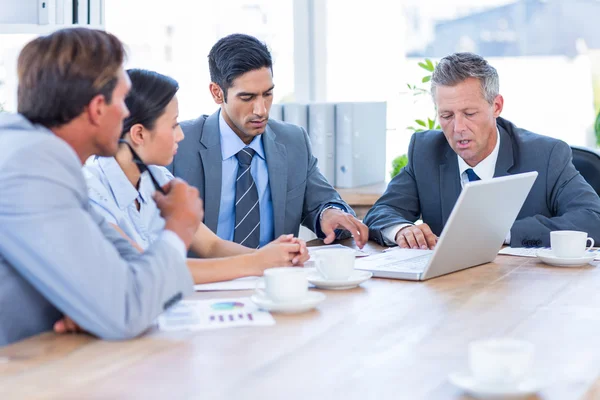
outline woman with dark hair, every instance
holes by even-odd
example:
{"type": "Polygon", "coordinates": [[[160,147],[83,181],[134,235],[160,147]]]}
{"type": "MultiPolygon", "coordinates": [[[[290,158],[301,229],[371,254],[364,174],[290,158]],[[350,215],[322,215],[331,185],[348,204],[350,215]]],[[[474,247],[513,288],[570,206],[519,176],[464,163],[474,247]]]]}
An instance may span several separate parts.
{"type": "MultiPolygon", "coordinates": [[[[148,173],[141,173],[134,161],[130,147],[122,144],[115,157],[95,157],[84,166],[84,174],[87,180],[90,205],[136,246],[140,251],[144,251],[158,236],[164,227],[164,222],[152,197],[155,189],[148,173]]],[[[170,164],[184,135],[177,121],[178,116],[177,83],[174,79],[152,71],[133,69],[127,71],[132,84],[131,89],[125,101],[130,113],[124,122],[122,137],[148,167],[161,186],[174,178],[165,167],[170,164]]],[[[305,243],[291,235],[285,235],[260,249],[252,249],[219,238],[202,223],[191,244],[191,250],[204,259],[188,259],[188,265],[196,283],[202,283],[227,280],[246,276],[261,275],[266,268],[281,266],[300,265],[309,258],[305,243]]]]}

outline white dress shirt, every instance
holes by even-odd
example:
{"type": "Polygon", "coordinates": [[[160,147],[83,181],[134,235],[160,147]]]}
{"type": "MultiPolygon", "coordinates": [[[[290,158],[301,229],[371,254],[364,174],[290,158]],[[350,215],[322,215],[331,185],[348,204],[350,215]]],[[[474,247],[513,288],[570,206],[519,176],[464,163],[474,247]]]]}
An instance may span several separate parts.
{"type": "MultiPolygon", "coordinates": [[[[147,172],[143,173],[140,178],[139,189],[133,186],[117,162],[114,157],[94,157],[86,162],[83,168],[83,172],[88,188],[89,201],[91,206],[110,223],[118,226],[135,242],[144,250],[161,237],[176,248],[184,258],[186,254],[185,244],[175,233],[164,229],[165,221],[160,215],[160,211],[152,197],[155,189],[150,177],[147,172]],[[137,210],[136,201],[138,201],[140,208],[137,210]]],[[[153,165],[149,167],[161,186],[174,178],[166,168],[153,165]]]]}
{"type": "Polygon", "coordinates": [[[245,147],[251,147],[256,153],[252,160],[250,172],[255,183],[259,200],[260,220],[260,247],[265,246],[274,239],[274,229],[273,208],[266,155],[263,144],[263,135],[256,136],[249,145],[245,144],[229,126],[220,112],[219,117],[219,127],[221,138],[222,168],[221,195],[217,230],[216,234],[223,240],[234,241],[236,183],[239,164],[235,155],[245,147]]]}
{"type": "MultiPolygon", "coordinates": [[[[500,135],[497,128],[497,142],[492,152],[483,160],[474,167],[470,166],[457,154],[459,174],[461,182],[461,187],[464,188],[465,184],[469,182],[466,170],[472,168],[476,175],[482,180],[488,180],[493,178],[499,152],[500,140],[500,135]]],[[[391,246],[396,244],[395,239],[398,232],[403,228],[414,224],[405,223],[394,225],[383,230],[383,236],[387,245],[391,246]]],[[[510,231],[507,237],[504,243],[510,243],[510,231]]]]}

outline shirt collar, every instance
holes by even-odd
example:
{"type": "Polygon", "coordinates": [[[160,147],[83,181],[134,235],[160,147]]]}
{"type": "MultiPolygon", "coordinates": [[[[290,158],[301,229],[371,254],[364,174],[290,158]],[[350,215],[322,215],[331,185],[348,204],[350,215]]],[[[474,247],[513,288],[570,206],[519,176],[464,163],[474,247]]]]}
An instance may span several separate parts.
{"type": "Polygon", "coordinates": [[[479,178],[483,180],[494,178],[495,168],[499,152],[500,142],[500,135],[497,127],[497,141],[495,146],[493,150],[485,159],[480,162],[474,167],[469,166],[461,157],[457,155],[460,177],[467,169],[472,168],[479,178]]]}
{"type": "Polygon", "coordinates": [[[131,183],[117,162],[114,157],[97,157],[97,161],[104,175],[108,182],[111,191],[119,208],[123,210],[130,206],[138,197],[141,202],[146,203],[150,198],[152,194],[147,191],[149,178],[147,173],[142,174],[140,182],[140,188],[139,192],[131,183]]]}
{"type": "MultiPolygon", "coordinates": [[[[224,119],[221,112],[219,110],[219,127],[221,139],[221,145],[222,159],[223,161],[234,156],[246,146],[246,145],[231,128],[224,119]]],[[[255,137],[247,147],[249,147],[255,150],[256,154],[264,160],[265,157],[262,139],[262,134],[255,137]]]]}

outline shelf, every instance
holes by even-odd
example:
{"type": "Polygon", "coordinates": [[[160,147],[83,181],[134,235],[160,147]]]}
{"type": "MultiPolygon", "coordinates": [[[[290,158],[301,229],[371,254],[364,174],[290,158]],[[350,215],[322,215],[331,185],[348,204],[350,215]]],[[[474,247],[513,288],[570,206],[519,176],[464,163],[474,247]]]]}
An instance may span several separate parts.
{"type": "Polygon", "coordinates": [[[93,25],[73,24],[69,25],[65,24],[49,24],[45,25],[33,24],[12,24],[0,23],[0,34],[32,34],[41,35],[48,34],[60,29],[74,27],[86,27],[92,29],[97,29],[104,30],[104,27],[99,25],[93,25]]]}
{"type": "Polygon", "coordinates": [[[351,188],[335,188],[345,202],[352,206],[366,206],[371,207],[381,196],[385,191],[387,187],[387,182],[381,182],[376,184],[351,188]]]}

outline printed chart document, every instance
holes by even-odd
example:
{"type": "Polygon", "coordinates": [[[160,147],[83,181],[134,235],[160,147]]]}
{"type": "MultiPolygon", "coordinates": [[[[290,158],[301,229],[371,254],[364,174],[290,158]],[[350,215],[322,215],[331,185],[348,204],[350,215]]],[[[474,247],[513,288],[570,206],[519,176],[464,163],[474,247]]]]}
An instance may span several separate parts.
{"type": "Polygon", "coordinates": [[[183,300],[172,307],[158,317],[158,321],[159,329],[163,331],[200,330],[220,329],[225,328],[243,326],[263,326],[274,325],[275,321],[269,312],[260,309],[248,298],[234,298],[230,299],[194,300],[183,300]]]}

